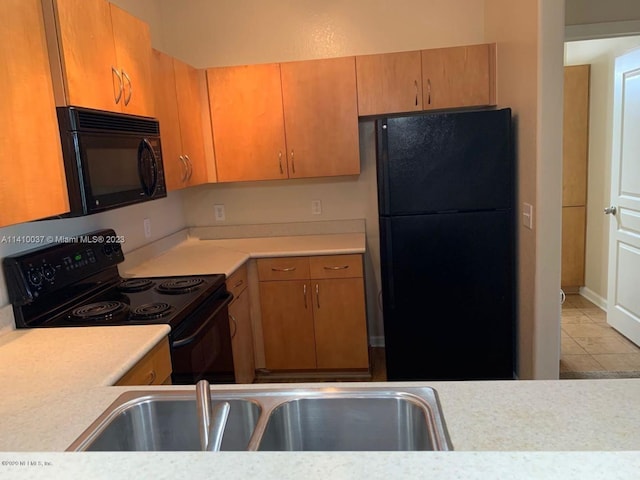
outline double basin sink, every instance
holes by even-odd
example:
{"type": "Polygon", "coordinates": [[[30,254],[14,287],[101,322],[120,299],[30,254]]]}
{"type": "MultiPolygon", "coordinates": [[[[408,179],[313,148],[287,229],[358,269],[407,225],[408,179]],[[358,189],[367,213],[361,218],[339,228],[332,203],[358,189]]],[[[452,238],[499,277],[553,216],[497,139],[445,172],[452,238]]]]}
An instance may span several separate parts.
{"type": "MultiPolygon", "coordinates": [[[[337,388],[279,388],[255,390],[239,389],[219,391],[211,390],[211,403],[213,407],[227,401],[229,406],[227,421],[223,431],[220,451],[396,451],[419,450],[452,450],[436,391],[430,388],[401,388],[347,387],[337,388]]],[[[75,451],[201,451],[196,391],[192,390],[129,391],[120,396],[67,450],[75,451]]]]}

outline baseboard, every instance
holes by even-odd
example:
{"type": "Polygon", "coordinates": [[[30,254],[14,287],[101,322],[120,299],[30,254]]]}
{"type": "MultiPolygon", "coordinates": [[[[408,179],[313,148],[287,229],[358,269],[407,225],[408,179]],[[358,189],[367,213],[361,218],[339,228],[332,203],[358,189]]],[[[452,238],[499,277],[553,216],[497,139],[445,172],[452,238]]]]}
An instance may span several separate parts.
{"type": "Polygon", "coordinates": [[[384,336],[374,336],[370,337],[370,346],[375,347],[384,347],[385,345],[385,341],[384,336]]]}
{"type": "Polygon", "coordinates": [[[587,287],[580,287],[579,294],[593,303],[606,312],[607,308],[607,300],[596,293],[587,287]]]}

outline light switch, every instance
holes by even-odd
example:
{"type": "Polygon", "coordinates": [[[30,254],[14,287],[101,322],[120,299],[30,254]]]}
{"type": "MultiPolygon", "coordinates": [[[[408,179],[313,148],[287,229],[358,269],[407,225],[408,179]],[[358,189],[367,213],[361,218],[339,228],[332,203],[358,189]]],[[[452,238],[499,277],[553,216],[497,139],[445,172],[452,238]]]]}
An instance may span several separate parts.
{"type": "Polygon", "coordinates": [[[322,214],[322,209],[321,200],[312,200],[311,205],[312,214],[314,215],[318,215],[322,214]]]}
{"type": "Polygon", "coordinates": [[[522,219],[523,225],[529,229],[533,229],[533,207],[531,204],[525,203],[523,205],[522,215],[522,219]]]}

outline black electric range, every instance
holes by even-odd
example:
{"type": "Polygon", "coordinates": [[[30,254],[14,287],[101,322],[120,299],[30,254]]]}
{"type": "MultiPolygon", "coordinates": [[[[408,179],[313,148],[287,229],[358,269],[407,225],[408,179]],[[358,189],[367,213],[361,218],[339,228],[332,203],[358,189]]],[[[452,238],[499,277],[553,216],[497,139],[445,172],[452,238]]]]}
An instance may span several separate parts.
{"type": "Polygon", "coordinates": [[[233,296],[226,290],[225,274],[124,279],[120,276],[116,265],[125,259],[118,238],[113,230],[101,230],[69,239],[64,243],[53,244],[7,257],[2,261],[10,299],[12,303],[17,328],[111,326],[157,324],[165,323],[171,327],[170,340],[174,383],[194,383],[203,378],[213,382],[234,382],[230,332],[227,307],[233,296]]]}

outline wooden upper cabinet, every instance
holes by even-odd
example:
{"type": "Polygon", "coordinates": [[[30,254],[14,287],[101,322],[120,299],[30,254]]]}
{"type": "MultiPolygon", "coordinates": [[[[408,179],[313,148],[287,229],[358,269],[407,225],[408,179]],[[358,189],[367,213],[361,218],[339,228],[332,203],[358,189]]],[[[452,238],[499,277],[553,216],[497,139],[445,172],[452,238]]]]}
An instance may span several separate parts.
{"type": "Polygon", "coordinates": [[[178,109],[182,142],[182,149],[188,168],[187,182],[190,186],[205,183],[207,179],[207,174],[204,143],[203,138],[204,134],[201,115],[202,101],[200,94],[200,82],[205,80],[200,75],[205,73],[174,58],[174,68],[178,109]]]}
{"type": "Polygon", "coordinates": [[[137,115],[154,116],[155,112],[154,107],[153,87],[151,73],[151,42],[149,28],[147,24],[114,5],[110,4],[113,35],[118,66],[122,77],[123,89],[121,102],[123,112],[137,115]]]}
{"type": "Polygon", "coordinates": [[[218,182],[278,179],[288,177],[280,76],[280,67],[277,63],[260,65],[214,68],[207,69],[209,100],[218,182]]]}
{"type": "Polygon", "coordinates": [[[151,80],[151,46],[149,29],[146,24],[105,0],[43,0],[54,79],[58,104],[80,106],[103,110],[149,116],[155,115],[151,80]]]}
{"type": "Polygon", "coordinates": [[[82,106],[111,111],[121,111],[120,103],[116,103],[120,90],[119,74],[112,27],[110,4],[105,0],[56,0],[50,7],[55,6],[55,21],[54,30],[57,26],[57,45],[60,51],[60,60],[62,64],[62,71],[65,99],[59,99],[57,103],[82,106]]]}
{"type": "Polygon", "coordinates": [[[564,66],[564,94],[563,125],[563,189],[562,206],[581,206],[586,205],[587,195],[587,187],[589,112],[590,65],[564,66]]]}
{"type": "Polygon", "coordinates": [[[482,44],[478,45],[422,50],[423,106],[424,110],[489,105],[495,104],[495,44],[482,44]]]}
{"type": "Polygon", "coordinates": [[[4,96],[0,116],[0,227],[42,218],[63,213],[69,210],[67,193],[49,64],[47,53],[41,4],[40,0],[1,0],[0,5],[0,56],[2,67],[0,78],[0,90],[4,96]]]}
{"type": "Polygon", "coordinates": [[[290,178],[315,177],[360,174],[357,98],[355,63],[355,56],[329,59],[284,63],[280,64],[288,162],[290,178]]]}
{"type": "Polygon", "coordinates": [[[207,182],[207,172],[203,136],[204,134],[201,115],[202,102],[200,94],[201,72],[187,64],[157,50],[153,50],[152,61],[153,76],[156,80],[154,91],[156,115],[160,123],[163,159],[167,189],[174,190],[207,182]]]}
{"type": "Polygon", "coordinates": [[[419,111],[423,109],[422,95],[421,51],[416,51],[395,53],[357,56],[356,61],[358,112],[360,116],[380,114],[419,111]]]}
{"type": "Polygon", "coordinates": [[[160,125],[161,141],[165,178],[167,190],[175,190],[184,187],[187,174],[186,164],[180,158],[182,154],[182,143],[176,90],[173,57],[153,49],[152,60],[152,73],[155,80],[154,90],[156,115],[160,125]]]}

